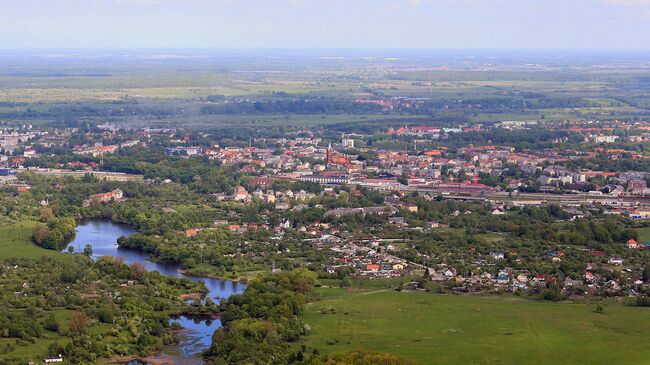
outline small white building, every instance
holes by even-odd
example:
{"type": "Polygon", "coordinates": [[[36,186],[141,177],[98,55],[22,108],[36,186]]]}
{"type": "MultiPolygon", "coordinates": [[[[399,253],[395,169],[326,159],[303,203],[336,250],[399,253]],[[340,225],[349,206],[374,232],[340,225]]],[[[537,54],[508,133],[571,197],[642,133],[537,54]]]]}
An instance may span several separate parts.
{"type": "Polygon", "coordinates": [[[57,357],[46,357],[44,360],[45,363],[54,363],[63,362],[63,357],[60,353],[57,357]]]}

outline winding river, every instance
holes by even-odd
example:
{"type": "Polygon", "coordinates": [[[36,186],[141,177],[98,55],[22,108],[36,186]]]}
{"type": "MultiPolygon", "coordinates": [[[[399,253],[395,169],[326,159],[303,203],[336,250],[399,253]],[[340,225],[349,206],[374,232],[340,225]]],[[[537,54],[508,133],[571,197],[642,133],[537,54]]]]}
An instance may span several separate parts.
{"type": "MultiPolygon", "coordinates": [[[[208,291],[207,295],[217,301],[243,291],[247,285],[241,283],[210,278],[201,278],[185,275],[180,272],[180,266],[173,264],[156,263],[148,260],[148,254],[138,250],[120,248],[117,244],[117,239],[121,236],[128,236],[135,232],[130,227],[105,220],[85,221],[77,226],[75,239],[62,251],[67,253],[69,245],[73,247],[75,252],[83,252],[85,245],[90,244],[93,248],[93,259],[104,256],[123,257],[125,263],[130,265],[136,262],[142,263],[148,271],[158,271],[162,274],[180,278],[187,278],[193,281],[203,281],[208,291]]],[[[220,326],[220,320],[216,320],[189,318],[183,316],[172,321],[180,323],[185,329],[180,342],[176,345],[165,347],[163,355],[176,359],[177,363],[188,364],[199,364],[203,363],[200,353],[210,346],[212,333],[220,326]]]]}

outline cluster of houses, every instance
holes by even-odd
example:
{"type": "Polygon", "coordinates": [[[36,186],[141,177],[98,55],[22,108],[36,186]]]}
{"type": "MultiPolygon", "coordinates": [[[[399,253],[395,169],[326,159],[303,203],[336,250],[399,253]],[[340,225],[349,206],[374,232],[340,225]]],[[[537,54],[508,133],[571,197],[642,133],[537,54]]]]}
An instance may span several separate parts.
{"type": "MultiPolygon", "coordinates": [[[[345,269],[356,277],[381,278],[408,276],[423,276],[434,282],[447,285],[451,290],[459,292],[504,292],[525,291],[537,288],[546,288],[552,286],[567,294],[574,295],[638,295],[641,287],[649,285],[641,279],[644,267],[637,265],[625,266],[623,258],[616,256],[602,259],[604,252],[592,252],[595,262],[586,264],[583,274],[574,277],[568,276],[562,277],[520,269],[504,267],[495,271],[496,263],[505,259],[505,254],[501,252],[493,252],[483,259],[477,259],[472,265],[471,273],[463,275],[453,267],[443,263],[429,267],[400,258],[400,251],[406,241],[373,238],[345,240],[331,234],[323,234],[317,238],[308,239],[318,250],[329,250],[332,255],[332,264],[325,266],[327,273],[333,274],[340,269],[345,269]]],[[[550,252],[549,257],[552,262],[558,263],[565,257],[563,252],[550,252]]],[[[639,248],[634,242],[628,242],[628,247],[639,248]]]]}
{"type": "MultiPolygon", "coordinates": [[[[29,146],[33,140],[37,139],[37,137],[45,135],[47,132],[35,130],[31,125],[22,125],[24,126],[14,128],[6,127],[0,127],[0,149],[5,153],[11,153],[21,147],[29,146]]],[[[31,148],[24,150],[32,150],[31,148]]]]}
{"type": "Polygon", "coordinates": [[[396,242],[391,243],[380,239],[371,238],[356,240],[345,241],[326,235],[315,239],[309,240],[319,249],[327,249],[333,254],[333,264],[325,266],[327,273],[332,274],[336,273],[337,269],[345,268],[353,270],[353,275],[359,277],[372,278],[380,278],[399,277],[404,275],[410,268],[409,262],[396,254],[396,242]]]}
{"type": "MultiPolygon", "coordinates": [[[[505,267],[496,271],[490,270],[496,263],[505,259],[505,254],[501,252],[493,252],[486,258],[476,260],[473,264],[471,273],[464,276],[459,274],[455,268],[442,264],[437,267],[427,269],[427,275],[433,282],[448,283],[455,291],[466,292],[495,291],[524,291],[535,288],[545,288],[552,286],[567,294],[586,295],[638,295],[640,287],[645,287],[649,284],[643,281],[643,275],[644,265],[624,265],[624,259],[618,256],[607,256],[603,251],[591,251],[594,262],[587,263],[582,274],[574,276],[568,276],[560,277],[553,275],[541,273],[534,273],[529,270],[516,269],[505,267]]],[[[564,258],[564,253],[560,251],[551,251],[548,256],[553,263],[560,263],[564,258]]],[[[631,239],[625,246],[635,249],[649,247],[644,244],[639,244],[631,239]]]]}
{"type": "Polygon", "coordinates": [[[283,190],[275,191],[271,189],[262,190],[259,186],[249,184],[251,192],[241,185],[236,186],[232,194],[218,193],[214,194],[215,199],[218,201],[231,201],[243,203],[249,203],[256,199],[265,203],[274,205],[276,210],[286,210],[290,208],[292,203],[296,203],[307,202],[317,195],[304,190],[300,190],[296,192],[288,188],[283,190]]]}

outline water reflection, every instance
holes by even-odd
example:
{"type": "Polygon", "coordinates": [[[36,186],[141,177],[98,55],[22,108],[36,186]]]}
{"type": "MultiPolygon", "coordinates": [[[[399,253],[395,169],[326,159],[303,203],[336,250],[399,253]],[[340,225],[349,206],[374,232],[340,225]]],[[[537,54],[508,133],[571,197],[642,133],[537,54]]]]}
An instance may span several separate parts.
{"type": "Polygon", "coordinates": [[[178,347],[181,355],[185,357],[189,357],[198,353],[208,348],[211,344],[212,333],[221,326],[221,322],[218,318],[213,320],[209,319],[192,318],[187,316],[182,316],[171,321],[173,322],[178,322],[184,329],[179,336],[181,340],[178,347]]]}

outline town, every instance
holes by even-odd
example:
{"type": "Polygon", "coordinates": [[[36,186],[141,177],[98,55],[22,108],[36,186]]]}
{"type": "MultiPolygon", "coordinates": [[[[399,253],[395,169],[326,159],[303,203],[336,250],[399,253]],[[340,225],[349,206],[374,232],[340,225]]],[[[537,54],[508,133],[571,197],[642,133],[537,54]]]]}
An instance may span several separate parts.
{"type": "MultiPolygon", "coordinates": [[[[3,135],[13,141],[0,162],[3,185],[24,191],[30,188],[19,176],[26,173],[38,176],[82,176],[89,174],[111,181],[140,180],[142,176],[104,166],[104,158],[163,143],[165,154],[173,158],[200,160],[212,165],[236,167],[242,174],[241,184],[233,186],[232,193],[216,192],[203,197],[226,212],[233,203],[240,206],[263,204],[275,212],[262,214],[262,221],[245,221],[236,216],[214,220],[212,226],[186,227],[183,232],[189,238],[206,231],[226,229],[234,235],[262,229],[270,232],[272,241],[294,230],[301,243],[327,255],[316,270],[332,275],[344,273],[353,277],[378,278],[427,278],[408,283],[419,289],[436,284],[457,292],[537,292],[552,285],[568,295],[639,295],[647,283],[648,270],[637,253],[650,247],[650,242],[641,240],[631,229],[615,241],[612,251],[578,248],[566,237],[555,237],[555,241],[545,243],[548,250],[539,257],[523,257],[510,247],[494,244],[490,249],[454,252],[459,257],[441,257],[417,249],[418,242],[432,232],[439,234],[462,227],[463,218],[469,216],[489,217],[496,222],[503,222],[527,209],[559,208],[562,212],[555,221],[579,222],[598,217],[617,217],[642,227],[650,214],[650,189],[647,185],[648,173],[642,170],[611,171],[611,165],[624,159],[642,164],[647,160],[641,152],[607,146],[622,141],[637,143],[650,137],[650,122],[586,121],[581,123],[552,123],[541,127],[536,123],[505,122],[449,128],[409,125],[372,134],[345,133],[336,139],[326,130],[296,130],[281,138],[255,137],[228,145],[209,132],[186,132],[176,129],[116,129],[109,126],[83,133],[85,139],[94,142],[73,146],[71,158],[65,162],[51,157],[50,150],[67,144],[71,137],[82,133],[77,129],[48,130],[26,126],[3,130],[3,135]],[[523,132],[545,134],[551,148],[517,148],[511,144],[459,145],[464,135],[501,133],[514,135],[523,132]],[[369,216],[392,228],[382,231],[371,228],[367,232],[345,222],[347,218],[369,216]],[[436,219],[418,212],[434,204],[450,204],[458,207],[443,218],[436,219]],[[373,205],[325,208],[324,199],[351,201],[353,197],[364,198],[373,205]],[[582,261],[584,266],[579,272],[554,272],[568,254],[582,261]],[[322,212],[312,222],[293,222],[282,212],[298,212],[316,210],[322,212]],[[545,272],[534,270],[540,259],[547,263],[545,272]],[[387,137],[393,145],[404,145],[404,149],[383,147],[387,137]],[[292,184],[307,183],[302,189],[291,189],[292,184]],[[280,218],[271,223],[268,219],[279,214],[280,218]]],[[[83,205],[118,203],[124,199],[122,189],[117,189],[85,197],[83,205]]],[[[510,235],[495,223],[494,231],[483,228],[484,234],[507,240],[510,235]]],[[[175,184],[174,179],[151,179],[144,176],[146,184],[175,184]]]]}
{"type": "MultiPolygon", "coordinates": [[[[524,364],[640,364],[650,357],[643,340],[650,334],[650,119],[648,54],[640,52],[560,51],[321,49],[308,50],[198,49],[159,50],[149,49],[0,51],[0,309],[0,364],[282,364],[303,365],[524,364]]],[[[171,7],[186,15],[191,2],[123,1],[87,5],[105,7],[108,19],[127,7],[136,12],[148,8],[152,20],[171,7]]],[[[430,9],[434,1],[409,1],[395,7],[381,22],[413,9],[430,9]]],[[[229,0],[219,11],[239,10],[232,20],[250,13],[252,8],[229,0]]],[[[328,16],[328,24],[361,10],[353,0],[335,16],[328,16]]],[[[492,3],[436,2],[436,6],[491,7],[492,3]]],[[[401,34],[410,28],[403,23],[380,40],[384,43],[401,34]]],[[[290,2],[296,13],[320,2],[290,2]]],[[[389,3],[362,7],[363,14],[381,10],[389,3]]],[[[223,40],[240,34],[220,31],[223,40]]],[[[110,28],[119,33],[129,22],[110,28]]],[[[221,3],[201,2],[202,9],[221,3]]],[[[135,40],[143,32],[128,32],[135,40]]]]}

